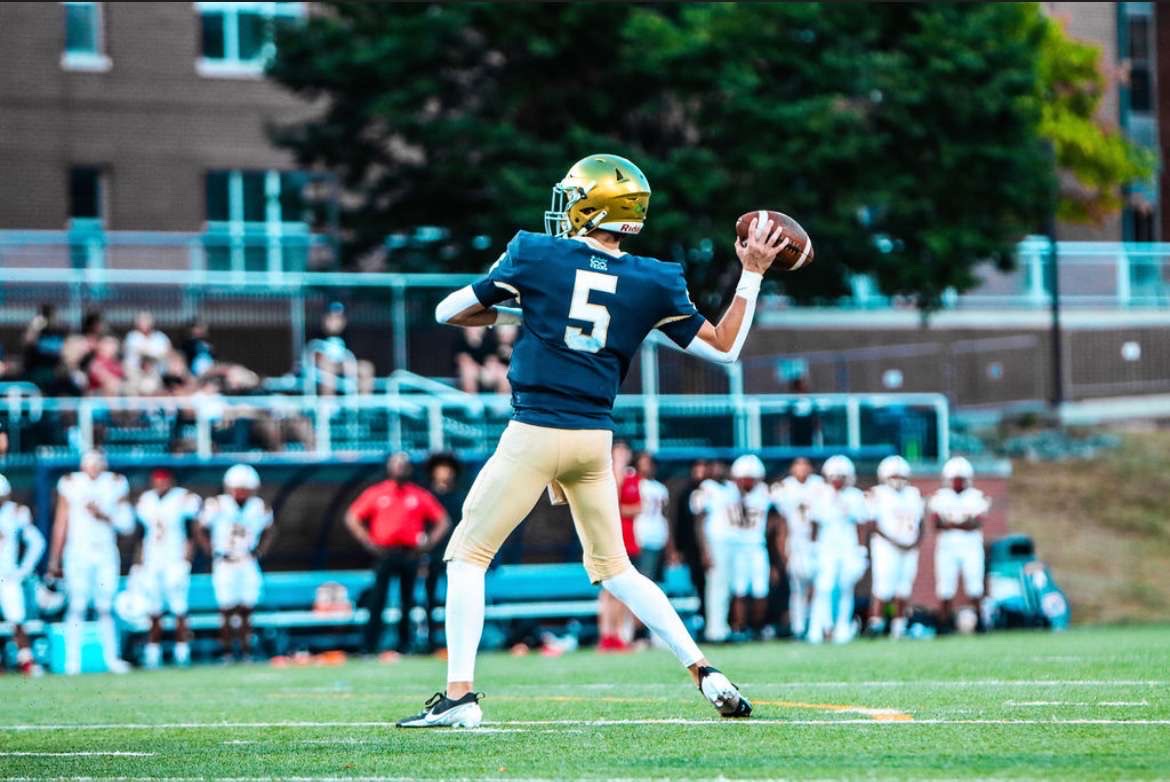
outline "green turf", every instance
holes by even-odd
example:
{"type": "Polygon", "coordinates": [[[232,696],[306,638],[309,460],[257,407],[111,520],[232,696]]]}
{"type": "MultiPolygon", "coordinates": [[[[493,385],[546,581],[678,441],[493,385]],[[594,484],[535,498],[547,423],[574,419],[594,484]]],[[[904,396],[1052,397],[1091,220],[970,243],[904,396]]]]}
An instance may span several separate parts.
{"type": "Polygon", "coordinates": [[[556,659],[485,655],[479,667],[486,731],[401,731],[385,724],[415,710],[443,677],[443,663],[419,658],[392,665],[361,661],[338,667],[283,669],[254,665],[67,679],[0,677],[0,777],[298,777],[699,778],[728,777],[843,778],[1170,778],[1170,627],[1078,629],[1063,635],[1020,633],[916,642],[859,642],[843,648],[776,643],[712,650],[712,656],[758,703],[751,722],[719,722],[669,656],[659,651],[617,657],[581,652],[556,659]],[[20,756],[12,753],[149,752],[150,756],[20,756]],[[664,720],[694,721],[699,724],[588,724],[597,720],[664,720]],[[876,721],[898,711],[911,721],[876,721]],[[231,726],[223,722],[284,724],[231,726]],[[878,712],[834,710],[850,706],[878,712]]]}

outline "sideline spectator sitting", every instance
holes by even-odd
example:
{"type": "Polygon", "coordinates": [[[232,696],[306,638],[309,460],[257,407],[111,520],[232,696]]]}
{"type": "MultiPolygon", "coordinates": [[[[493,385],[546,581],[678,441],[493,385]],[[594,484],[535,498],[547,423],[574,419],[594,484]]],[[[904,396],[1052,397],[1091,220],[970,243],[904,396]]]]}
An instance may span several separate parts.
{"type": "Polygon", "coordinates": [[[208,373],[215,366],[215,353],[208,336],[209,332],[206,322],[201,320],[195,320],[189,326],[187,336],[180,348],[192,376],[198,378],[208,373]]]}
{"type": "Polygon", "coordinates": [[[510,386],[507,379],[507,362],[510,362],[511,346],[514,336],[498,333],[502,329],[490,329],[481,326],[461,329],[455,346],[454,357],[459,388],[467,393],[478,393],[482,391],[496,391],[500,393],[510,393],[510,386]],[[507,338],[506,347],[502,347],[501,338],[507,338]],[[502,358],[502,354],[506,356],[506,361],[502,358]]]}
{"type": "Polygon", "coordinates": [[[318,373],[317,392],[324,395],[332,395],[337,392],[338,380],[346,374],[346,363],[352,359],[355,363],[357,389],[358,393],[372,392],[373,386],[374,368],[370,361],[357,359],[350,345],[349,325],[344,304],[335,301],[330,303],[322,317],[320,329],[313,335],[313,340],[321,348],[314,356],[318,373]]]}
{"type": "Polygon", "coordinates": [[[148,311],[140,311],[135,318],[135,328],[126,335],[123,345],[125,375],[132,384],[136,384],[138,374],[144,370],[143,358],[153,360],[153,367],[157,367],[165,360],[171,349],[171,341],[164,333],[155,329],[153,315],[148,311]]]}
{"type": "Polygon", "coordinates": [[[24,353],[23,364],[23,374],[25,379],[35,384],[48,394],[69,393],[62,388],[63,375],[62,356],[67,331],[56,322],[56,310],[52,304],[42,304],[37,314],[30,322],[23,338],[24,353]]]}
{"type": "Polygon", "coordinates": [[[98,341],[96,350],[88,363],[86,374],[88,382],[88,394],[98,396],[113,396],[122,393],[125,383],[125,374],[121,363],[118,358],[119,343],[116,337],[104,336],[98,341]]]}

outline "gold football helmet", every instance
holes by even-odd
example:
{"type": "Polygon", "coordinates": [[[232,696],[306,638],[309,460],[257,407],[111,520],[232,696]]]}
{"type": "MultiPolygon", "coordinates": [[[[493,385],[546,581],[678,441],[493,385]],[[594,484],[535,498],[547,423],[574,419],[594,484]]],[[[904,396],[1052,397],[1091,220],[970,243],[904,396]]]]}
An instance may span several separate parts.
{"type": "Polygon", "coordinates": [[[573,165],[564,178],[553,187],[550,208],[545,213],[545,229],[548,234],[560,237],[579,236],[598,229],[624,234],[638,234],[643,226],[651,193],[648,180],[639,168],[627,159],[611,154],[597,154],[584,158],[573,165]]]}

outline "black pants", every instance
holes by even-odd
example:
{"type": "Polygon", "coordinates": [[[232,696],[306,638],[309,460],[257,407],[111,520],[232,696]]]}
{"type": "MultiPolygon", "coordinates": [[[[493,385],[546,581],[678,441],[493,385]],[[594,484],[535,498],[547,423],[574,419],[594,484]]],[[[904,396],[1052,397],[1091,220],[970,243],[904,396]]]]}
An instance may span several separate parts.
{"type": "Polygon", "coordinates": [[[365,650],[369,653],[378,653],[383,629],[383,617],[390,580],[395,576],[399,581],[401,614],[398,627],[397,650],[404,653],[409,651],[413,640],[410,614],[414,604],[414,591],[421,558],[415,549],[391,548],[385,551],[375,565],[375,580],[369,600],[369,620],[365,630],[365,650]]]}

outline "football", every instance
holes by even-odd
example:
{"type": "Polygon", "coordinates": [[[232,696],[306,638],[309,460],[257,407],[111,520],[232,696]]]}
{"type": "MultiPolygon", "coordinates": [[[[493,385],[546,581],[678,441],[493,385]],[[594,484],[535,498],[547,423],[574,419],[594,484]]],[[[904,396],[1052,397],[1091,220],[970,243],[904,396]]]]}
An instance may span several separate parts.
{"type": "Polygon", "coordinates": [[[778,211],[766,210],[757,210],[746,213],[739,217],[736,223],[737,238],[741,241],[746,238],[753,219],[769,218],[772,222],[779,221],[783,226],[783,238],[788,240],[774,262],[774,266],[789,271],[795,271],[812,263],[814,256],[812,244],[808,234],[798,222],[791,217],[778,211]]]}

